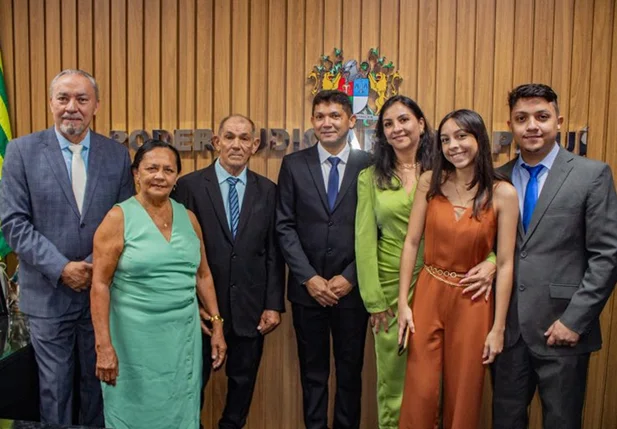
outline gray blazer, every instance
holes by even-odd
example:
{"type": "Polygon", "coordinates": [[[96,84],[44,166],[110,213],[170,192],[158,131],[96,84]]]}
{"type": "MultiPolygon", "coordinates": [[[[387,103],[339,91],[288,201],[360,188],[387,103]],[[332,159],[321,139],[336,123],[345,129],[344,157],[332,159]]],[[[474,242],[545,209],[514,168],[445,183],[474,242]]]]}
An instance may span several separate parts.
{"type": "Polygon", "coordinates": [[[91,141],[88,163],[86,188],[82,215],[79,214],[66,167],[55,132],[53,127],[11,141],[7,147],[0,185],[0,215],[2,230],[8,243],[20,258],[20,309],[27,314],[42,317],[57,317],[63,315],[74,301],[84,306],[89,305],[89,292],[76,292],[61,282],[60,277],[64,266],[70,261],[92,260],[93,238],[95,231],[108,211],[116,204],[132,196],[134,192],[128,150],[118,143],[91,131],[91,141]]]}
{"type": "MultiPolygon", "coordinates": [[[[519,221],[515,262],[515,277],[506,328],[505,347],[512,346],[521,335],[532,352],[542,356],[560,356],[587,353],[600,349],[602,344],[599,316],[617,281],[617,197],[610,168],[607,164],[574,155],[564,149],[560,149],[543,187],[527,232],[519,221]],[[547,347],[544,333],[557,318],[569,328],[582,335],[576,347],[547,347]]],[[[499,168],[501,172],[511,177],[516,159],[499,168]]]]}

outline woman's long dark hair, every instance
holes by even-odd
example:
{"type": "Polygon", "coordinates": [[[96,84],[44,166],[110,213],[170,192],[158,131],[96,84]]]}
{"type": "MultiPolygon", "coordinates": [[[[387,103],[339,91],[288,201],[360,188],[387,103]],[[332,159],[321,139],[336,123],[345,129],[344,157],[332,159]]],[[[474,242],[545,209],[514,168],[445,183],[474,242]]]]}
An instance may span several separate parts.
{"type": "Polygon", "coordinates": [[[417,149],[415,162],[420,163],[421,173],[432,168],[432,146],[434,138],[434,133],[427,120],[424,114],[416,102],[410,98],[402,95],[397,95],[388,99],[384,104],[380,112],[377,123],[374,145],[373,165],[375,170],[376,184],[379,189],[384,190],[388,189],[395,190],[399,189],[402,185],[401,179],[396,173],[397,158],[392,146],[388,143],[385,135],[383,123],[385,112],[396,103],[400,103],[409,108],[417,120],[423,119],[425,124],[424,131],[420,138],[417,149]],[[398,179],[395,181],[391,180],[394,178],[398,179]]]}
{"type": "Polygon", "coordinates": [[[438,195],[444,196],[441,187],[455,170],[455,166],[445,158],[440,138],[442,129],[446,122],[451,119],[464,131],[474,136],[478,145],[478,151],[474,163],[474,178],[467,186],[468,190],[478,185],[473,204],[473,216],[478,219],[479,212],[487,207],[492,203],[493,193],[493,183],[497,180],[509,181],[507,177],[495,171],[492,160],[490,141],[486,127],[481,116],[473,110],[461,109],[450,112],[442,120],[437,131],[434,146],[434,156],[433,172],[430,186],[427,196],[427,200],[438,195]]]}

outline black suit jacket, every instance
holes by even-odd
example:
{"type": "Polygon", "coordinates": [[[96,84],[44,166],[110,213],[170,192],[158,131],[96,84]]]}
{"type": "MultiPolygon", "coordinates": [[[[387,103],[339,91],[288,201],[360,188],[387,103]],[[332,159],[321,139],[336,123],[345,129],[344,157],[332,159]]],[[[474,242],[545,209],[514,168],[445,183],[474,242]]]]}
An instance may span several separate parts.
{"type": "Polygon", "coordinates": [[[293,303],[308,306],[320,306],[309,294],[304,283],[316,274],[328,279],[336,275],[343,275],[354,286],[351,292],[340,300],[338,306],[345,308],[362,308],[363,304],[357,286],[354,246],[354,232],[357,197],[357,178],[360,171],[368,166],[370,157],[368,153],[358,150],[351,150],[336,202],[331,214],[328,207],[327,196],[319,159],[317,145],[285,156],[282,163],[278,181],[276,228],[282,252],[290,270],[288,281],[288,299],[293,303]]]}
{"type": "Polygon", "coordinates": [[[247,184],[241,208],[238,230],[235,240],[232,238],[214,165],[194,172],[179,179],[172,197],[194,212],[201,226],[209,265],[212,273],[220,312],[225,321],[225,332],[232,330],[236,335],[250,337],[261,335],[257,329],[262,312],[266,309],[284,312],[284,263],[276,240],[274,226],[276,185],[268,179],[249,170],[247,172],[247,184]]]}

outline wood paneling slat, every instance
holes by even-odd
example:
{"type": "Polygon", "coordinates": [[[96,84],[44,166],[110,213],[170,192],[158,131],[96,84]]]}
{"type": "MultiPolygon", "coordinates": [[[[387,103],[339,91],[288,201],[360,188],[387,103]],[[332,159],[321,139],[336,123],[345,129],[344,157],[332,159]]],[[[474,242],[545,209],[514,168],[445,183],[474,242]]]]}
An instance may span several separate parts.
{"type": "Polygon", "coordinates": [[[121,73],[111,72],[111,96],[110,101],[113,107],[111,111],[111,128],[115,130],[127,130],[127,75],[126,71],[127,67],[127,20],[126,9],[127,5],[126,0],[111,0],[111,71],[121,70],[121,73]]]}
{"type": "MultiPolygon", "coordinates": [[[[285,120],[286,56],[287,19],[286,0],[270,0],[269,11],[269,27],[268,60],[269,67],[268,78],[268,122],[267,124],[269,128],[285,128],[285,120]]],[[[282,158],[284,152],[274,151],[270,151],[268,158],[267,171],[267,177],[275,181],[278,179],[279,168],[282,158]]],[[[338,30],[340,40],[340,34],[341,22],[339,21],[335,26],[338,30]]],[[[339,4],[339,12],[340,10],[340,0],[336,0],[339,4]]]]}
{"type": "MultiPolygon", "coordinates": [[[[45,19],[46,23],[45,28],[46,68],[45,66],[46,76],[46,83],[48,88],[52,80],[62,69],[61,37],[60,32],[60,26],[56,24],[60,22],[60,0],[47,0],[45,3],[45,19]]],[[[54,124],[50,109],[47,109],[47,115],[46,120],[47,128],[54,124]]],[[[96,117],[93,123],[96,124],[96,117]]],[[[96,72],[94,75],[96,79],[96,72]]]]}
{"type": "Polygon", "coordinates": [[[533,56],[532,58],[533,48],[533,37],[534,31],[533,27],[534,17],[534,0],[516,0],[515,8],[514,29],[514,46],[513,79],[513,87],[522,84],[531,82],[532,76],[533,56]]]}
{"type": "Polygon", "coordinates": [[[418,33],[418,66],[417,101],[422,108],[426,116],[435,127],[437,126],[435,97],[436,85],[437,31],[437,0],[423,0],[419,2],[418,14],[419,18],[418,33]]]}
{"type": "MultiPolygon", "coordinates": [[[[304,71],[304,76],[308,75],[314,65],[319,65],[321,55],[330,55],[330,52],[323,52],[324,40],[324,24],[322,18],[324,11],[324,7],[323,0],[306,1],[306,10],[305,41],[304,46],[305,62],[306,66],[304,71]]],[[[312,128],[310,120],[312,95],[310,95],[308,87],[304,90],[307,91],[305,106],[305,114],[303,128],[305,130],[312,128]]]]}
{"type": "Polygon", "coordinates": [[[214,57],[216,60],[216,71],[214,74],[214,103],[215,107],[214,116],[214,122],[217,126],[223,118],[231,113],[231,80],[229,71],[232,65],[231,60],[231,3],[226,0],[215,0],[214,24],[215,28],[214,33],[214,57]]]}
{"type": "Polygon", "coordinates": [[[144,32],[144,88],[149,89],[144,94],[144,122],[145,128],[150,135],[153,129],[158,129],[161,125],[161,48],[162,44],[161,25],[161,0],[148,0],[147,7],[144,8],[145,15],[144,32]]]}
{"type": "Polygon", "coordinates": [[[162,0],[161,5],[161,96],[161,128],[167,131],[171,132],[178,127],[178,2],[175,0],[162,0]]]}
{"type": "Polygon", "coordinates": [[[19,23],[19,25],[14,25],[14,55],[15,73],[14,77],[15,85],[15,96],[13,103],[15,106],[15,129],[12,130],[14,137],[21,136],[32,132],[32,116],[30,96],[30,66],[29,43],[29,27],[28,4],[14,4],[13,15],[13,23],[19,23]]]}
{"type": "MultiPolygon", "coordinates": [[[[507,102],[507,94],[512,88],[513,65],[514,25],[514,11],[515,7],[514,2],[507,0],[496,0],[495,5],[495,44],[494,77],[492,97],[493,101],[492,129],[498,131],[505,131],[508,129],[507,124],[509,117],[509,108],[507,102]]],[[[510,157],[510,150],[502,150],[498,156],[494,157],[497,164],[500,165],[506,162],[510,157]]]]}
{"type": "Polygon", "coordinates": [[[379,46],[381,55],[386,56],[386,65],[391,61],[398,66],[399,58],[399,0],[381,0],[380,17],[380,25],[379,46]]]}
{"type": "MultiPolygon", "coordinates": [[[[76,0],[62,0],[61,5],[61,19],[60,24],[61,28],[62,48],[62,69],[73,68],[77,68],[78,64],[77,59],[77,5],[76,0]]],[[[59,25],[59,23],[49,23],[52,25],[59,25]]]]}
{"type": "MultiPolygon", "coordinates": [[[[400,93],[408,96],[413,99],[417,99],[418,89],[418,71],[419,67],[418,56],[418,23],[420,19],[418,11],[418,0],[401,0],[400,14],[399,17],[400,22],[399,35],[399,62],[397,66],[402,76],[403,80],[400,87],[400,93]]],[[[425,106],[420,105],[424,112],[425,106]]]]}
{"type": "Polygon", "coordinates": [[[381,47],[379,45],[380,37],[379,33],[380,19],[380,2],[373,0],[362,0],[361,11],[361,56],[360,60],[364,60],[368,57],[370,48],[378,48],[381,54],[383,54],[381,47]]]}
{"type": "MultiPolygon", "coordinates": [[[[495,15],[496,9],[494,0],[477,0],[476,10],[475,55],[475,64],[473,69],[468,72],[474,76],[473,85],[474,100],[473,103],[474,109],[481,114],[489,131],[489,136],[492,131],[492,120],[493,108],[492,104],[494,75],[495,45],[495,39],[493,35],[496,33],[495,21],[495,15]]],[[[457,74],[459,73],[459,69],[457,65],[457,74]]]]}
{"type": "Polygon", "coordinates": [[[30,0],[29,14],[30,46],[30,68],[31,72],[30,79],[31,90],[30,92],[32,123],[32,130],[40,130],[46,128],[46,112],[48,109],[47,85],[45,71],[45,12],[43,0],[30,0]]]}
{"type": "Polygon", "coordinates": [[[342,43],[341,45],[342,13],[342,0],[324,0],[324,13],[323,17],[324,33],[322,50],[325,55],[331,55],[334,47],[341,49],[342,43]]]}
{"type": "MultiPolygon", "coordinates": [[[[343,54],[346,60],[356,59],[357,61],[361,61],[365,53],[361,51],[361,41],[362,29],[360,24],[362,15],[361,0],[343,0],[342,31],[342,44],[343,54]]],[[[293,5],[295,2],[291,2],[293,5]]]]}
{"type": "MultiPolygon", "coordinates": [[[[249,115],[255,123],[258,130],[267,125],[268,79],[268,59],[267,52],[268,40],[269,8],[267,0],[251,0],[250,41],[249,67],[251,74],[249,85],[249,115]]],[[[262,149],[250,159],[250,168],[254,171],[263,175],[267,175],[267,150],[262,149]]],[[[301,75],[304,76],[303,70],[301,75]]]]}
{"type": "Polygon", "coordinates": [[[436,67],[436,80],[435,123],[438,124],[441,119],[454,108],[455,93],[456,65],[456,52],[458,44],[456,29],[457,19],[457,15],[456,0],[439,0],[438,5],[437,39],[436,58],[437,62],[436,67]]]}
{"type": "Polygon", "coordinates": [[[126,131],[130,133],[134,130],[141,129],[145,126],[144,119],[144,20],[144,0],[128,0],[127,5],[127,53],[129,66],[127,68],[127,101],[128,105],[127,118],[128,128],[126,131]]]}
{"type": "Polygon", "coordinates": [[[107,135],[111,129],[111,109],[112,105],[111,90],[111,70],[110,65],[111,61],[110,36],[110,4],[106,2],[98,1],[94,3],[94,67],[95,77],[99,86],[100,96],[100,102],[95,121],[95,128],[97,132],[107,135]]]}
{"type": "Polygon", "coordinates": [[[15,95],[14,78],[15,74],[14,67],[15,64],[14,59],[13,38],[14,34],[13,27],[13,9],[12,0],[0,0],[0,8],[3,12],[0,16],[0,55],[2,56],[3,68],[3,75],[8,98],[12,137],[17,137],[16,131],[15,112],[15,95]]]}
{"type": "MultiPolygon", "coordinates": [[[[196,91],[196,127],[199,129],[215,129],[213,122],[212,124],[213,106],[213,91],[212,86],[214,65],[212,60],[213,52],[213,0],[201,0],[197,2],[196,9],[196,78],[195,93],[196,91]]],[[[207,151],[201,151],[196,156],[196,168],[202,168],[210,164],[212,159],[211,153],[207,151]]]]}
{"type": "MultiPolygon", "coordinates": [[[[613,19],[615,4],[614,0],[595,0],[594,5],[591,71],[589,111],[588,157],[595,159],[603,160],[606,153],[607,129],[609,102],[607,89],[610,84],[610,63],[607,59],[611,56],[614,26],[613,19]]],[[[607,366],[609,365],[608,343],[609,335],[604,341],[604,348],[593,355],[588,376],[588,383],[595,388],[586,390],[586,403],[584,415],[584,426],[590,428],[601,427],[606,381],[607,366]]],[[[612,297],[602,313],[600,320],[604,332],[609,328],[612,318],[612,297]]],[[[607,389],[614,392],[615,385],[607,389]]]]}
{"type": "MultiPolygon", "coordinates": [[[[303,122],[305,115],[305,99],[310,92],[306,83],[307,71],[313,63],[306,63],[303,50],[297,48],[304,42],[305,26],[305,16],[306,0],[300,0],[288,3],[287,18],[287,43],[285,121],[285,127],[291,135],[294,128],[302,129],[303,122]]],[[[301,392],[295,333],[292,322],[291,308],[288,304],[287,312],[282,315],[282,323],[277,330],[266,338],[263,362],[264,366],[260,372],[263,380],[267,378],[266,368],[276,368],[271,365],[279,365],[280,377],[276,379],[274,386],[269,385],[268,389],[281,389],[292,392],[301,392]]],[[[297,416],[303,414],[301,394],[289,394],[280,396],[281,411],[279,418],[273,422],[271,426],[287,427],[297,422],[297,416]]],[[[348,46],[345,38],[342,45],[348,46]]],[[[355,40],[359,50],[359,39],[355,40]]],[[[287,152],[292,151],[291,146],[287,152]]]]}
{"type": "MultiPolygon", "coordinates": [[[[178,129],[195,129],[195,12],[195,0],[181,0],[179,3],[178,44],[178,98],[178,129]]],[[[196,154],[191,151],[181,152],[183,174],[193,171],[196,167],[196,154]]]]}
{"type": "MultiPolygon", "coordinates": [[[[589,7],[589,2],[579,0],[574,1],[574,19],[572,53],[571,69],[570,90],[569,130],[576,130],[580,129],[587,125],[587,121],[589,108],[589,93],[591,74],[591,64],[593,25],[593,7],[589,7]]],[[[568,113],[564,111],[564,115],[568,113]]]]}
{"type": "Polygon", "coordinates": [[[231,17],[232,21],[232,51],[233,55],[231,59],[232,64],[231,71],[232,78],[231,85],[231,112],[246,115],[249,115],[249,81],[250,77],[249,60],[249,41],[250,23],[249,25],[250,7],[249,0],[233,0],[231,17]]]}
{"type": "Polygon", "coordinates": [[[552,64],[552,78],[551,87],[558,93],[560,112],[564,118],[564,122],[562,126],[562,141],[565,141],[565,135],[564,130],[569,130],[569,123],[570,119],[568,114],[570,107],[570,81],[572,56],[574,0],[563,0],[555,10],[552,64]]]}
{"type": "Polygon", "coordinates": [[[93,0],[78,0],[77,7],[77,62],[79,68],[91,74],[94,74],[93,64],[94,66],[93,35],[93,0]]]}
{"type": "MultiPolygon", "coordinates": [[[[535,7],[533,31],[533,62],[532,81],[550,84],[551,80],[552,62],[554,34],[555,0],[535,0],[535,7]]],[[[558,7],[563,7],[560,1],[558,7]]]]}
{"type": "MultiPolygon", "coordinates": [[[[481,67],[475,67],[476,41],[476,0],[458,0],[456,5],[453,9],[456,13],[455,38],[456,36],[455,55],[455,66],[453,69],[454,73],[449,72],[455,76],[454,108],[474,108],[474,74],[484,71],[481,67]]],[[[488,40],[493,38],[486,37],[490,30],[483,27],[492,20],[481,20],[482,24],[482,28],[480,32],[479,42],[488,40]]],[[[481,12],[482,17],[486,17],[488,14],[478,6],[478,8],[481,12]]],[[[482,53],[482,50],[478,49],[477,53],[482,53]]],[[[440,28],[442,27],[441,21],[439,22],[440,28]]],[[[486,84],[486,80],[482,80],[486,84]]]]}

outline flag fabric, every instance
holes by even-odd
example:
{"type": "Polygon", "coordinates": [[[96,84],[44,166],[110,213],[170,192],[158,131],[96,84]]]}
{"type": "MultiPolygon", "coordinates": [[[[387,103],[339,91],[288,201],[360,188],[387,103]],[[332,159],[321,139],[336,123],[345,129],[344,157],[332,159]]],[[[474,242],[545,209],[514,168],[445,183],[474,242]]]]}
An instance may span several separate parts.
{"type": "MultiPolygon", "coordinates": [[[[0,179],[1,181],[2,167],[7,145],[12,138],[8,110],[8,99],[5,85],[1,50],[0,53],[0,179]]],[[[11,250],[0,231],[0,257],[5,257],[11,250]]]]}

